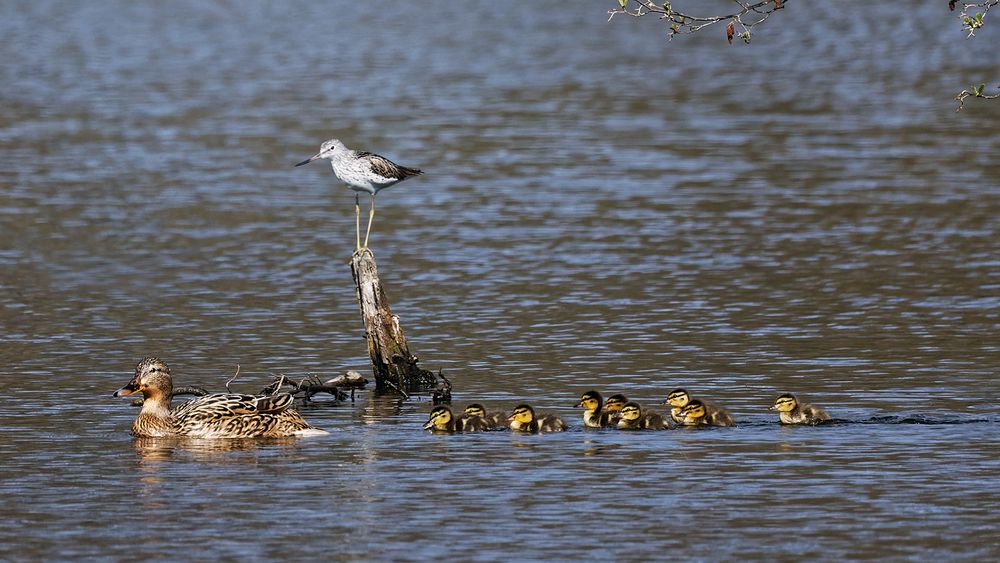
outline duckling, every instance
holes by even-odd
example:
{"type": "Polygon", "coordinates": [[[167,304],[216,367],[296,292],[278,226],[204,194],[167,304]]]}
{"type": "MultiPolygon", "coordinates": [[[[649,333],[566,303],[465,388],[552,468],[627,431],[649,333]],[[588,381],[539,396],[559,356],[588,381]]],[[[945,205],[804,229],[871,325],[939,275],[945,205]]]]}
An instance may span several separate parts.
{"type": "Polygon", "coordinates": [[[624,404],[628,402],[627,396],[618,393],[610,396],[605,400],[604,409],[609,415],[611,424],[616,425],[620,418],[620,412],[624,404]]]}
{"type": "MultiPolygon", "coordinates": [[[[684,417],[680,414],[683,407],[693,400],[685,389],[677,388],[670,392],[662,404],[667,404],[671,405],[670,417],[676,423],[681,424],[685,424],[684,417]]],[[[728,413],[723,409],[707,401],[701,400],[707,412],[706,416],[712,417],[715,412],[722,412],[724,417],[729,417],[728,413]]]]}
{"type": "Polygon", "coordinates": [[[558,432],[567,430],[567,425],[562,419],[555,415],[548,414],[536,415],[532,407],[526,404],[522,404],[515,407],[509,419],[511,430],[519,432],[537,433],[538,432],[558,432]]]}
{"type": "Polygon", "coordinates": [[[670,413],[671,419],[678,424],[684,424],[684,418],[680,414],[682,408],[686,406],[691,400],[687,390],[680,388],[678,388],[671,391],[663,402],[662,404],[666,405],[668,404],[672,407],[670,413]]]}
{"type": "Polygon", "coordinates": [[[768,409],[779,412],[779,419],[782,424],[818,424],[831,419],[830,415],[823,409],[806,403],[799,403],[795,396],[789,393],[785,393],[777,397],[773,406],[768,409]]]}
{"type": "Polygon", "coordinates": [[[591,390],[586,392],[582,395],[580,401],[574,406],[584,408],[583,418],[584,426],[590,428],[599,428],[611,426],[610,414],[602,410],[604,403],[599,392],[591,390]]]}
{"type": "Polygon", "coordinates": [[[467,415],[480,417],[487,425],[487,429],[491,430],[501,428],[507,428],[508,415],[502,412],[492,412],[488,413],[483,405],[476,403],[467,405],[463,414],[467,415]]]}
{"type": "Polygon", "coordinates": [[[709,405],[698,399],[692,399],[685,406],[681,408],[678,415],[682,420],[682,424],[689,426],[719,426],[724,427],[735,426],[735,422],[728,412],[720,408],[716,407],[710,408],[709,405]]]}
{"type": "Polygon", "coordinates": [[[481,417],[464,413],[458,416],[454,416],[450,408],[444,405],[436,406],[430,413],[428,420],[423,427],[426,430],[431,430],[438,433],[475,432],[483,431],[488,429],[487,423],[481,417]]]}
{"type": "Polygon", "coordinates": [[[635,402],[629,401],[624,404],[621,410],[621,414],[620,419],[617,424],[618,428],[624,430],[640,430],[644,429],[659,430],[670,428],[669,423],[660,415],[654,412],[644,413],[640,405],[635,402]]]}
{"type": "Polygon", "coordinates": [[[128,384],[114,393],[115,398],[141,392],[144,398],[139,415],[133,423],[131,433],[137,437],[185,436],[203,438],[236,438],[300,436],[326,434],[328,432],[309,425],[292,406],[294,399],[291,394],[285,393],[262,397],[250,395],[223,393],[204,395],[173,408],[170,404],[173,388],[172,377],[169,367],[157,357],[146,357],[136,365],[134,376],[128,384]]]}

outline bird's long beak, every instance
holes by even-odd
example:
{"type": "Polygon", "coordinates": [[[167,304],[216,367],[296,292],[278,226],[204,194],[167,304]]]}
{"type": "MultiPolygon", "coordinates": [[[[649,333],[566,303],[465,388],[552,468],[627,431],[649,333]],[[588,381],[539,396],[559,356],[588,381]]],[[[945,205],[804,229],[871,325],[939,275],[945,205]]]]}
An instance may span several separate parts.
{"type": "Polygon", "coordinates": [[[310,158],[296,164],[295,163],[295,167],[301,166],[309,163],[319,158],[320,158],[320,153],[317,153],[317,154],[311,157],[310,158]]]}

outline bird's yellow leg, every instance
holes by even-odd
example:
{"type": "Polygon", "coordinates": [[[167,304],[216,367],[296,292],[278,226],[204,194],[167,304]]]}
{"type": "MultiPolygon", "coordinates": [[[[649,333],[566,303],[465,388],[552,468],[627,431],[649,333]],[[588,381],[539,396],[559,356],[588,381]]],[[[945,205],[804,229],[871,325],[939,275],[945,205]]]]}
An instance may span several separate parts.
{"type": "Polygon", "coordinates": [[[368,243],[372,222],[375,212],[375,195],[373,194],[371,198],[371,203],[369,217],[368,225],[366,231],[366,235],[363,247],[361,248],[366,249],[368,248],[368,243]]]}
{"type": "Polygon", "coordinates": [[[355,209],[356,211],[356,252],[361,250],[360,239],[360,213],[359,194],[356,193],[355,209]]]}

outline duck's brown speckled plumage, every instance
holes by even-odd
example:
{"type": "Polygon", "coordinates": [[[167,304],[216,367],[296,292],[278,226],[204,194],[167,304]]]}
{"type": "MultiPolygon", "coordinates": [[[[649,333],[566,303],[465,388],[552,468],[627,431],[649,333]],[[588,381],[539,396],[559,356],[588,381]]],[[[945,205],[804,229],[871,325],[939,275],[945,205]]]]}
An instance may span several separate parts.
{"type": "Polygon", "coordinates": [[[143,406],[132,426],[132,435],[143,437],[185,436],[203,438],[239,438],[296,436],[327,433],[308,424],[292,406],[293,396],[285,394],[262,397],[238,394],[212,394],[200,397],[171,408],[170,403],[173,387],[169,367],[157,358],[145,358],[136,365],[134,378],[127,385],[114,393],[116,397],[142,392],[144,396],[143,406]]]}

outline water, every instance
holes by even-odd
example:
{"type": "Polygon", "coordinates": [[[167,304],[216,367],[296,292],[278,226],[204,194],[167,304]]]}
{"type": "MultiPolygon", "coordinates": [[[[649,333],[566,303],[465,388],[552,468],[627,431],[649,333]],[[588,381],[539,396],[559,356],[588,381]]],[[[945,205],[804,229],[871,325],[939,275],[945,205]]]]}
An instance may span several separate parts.
{"type": "Polygon", "coordinates": [[[0,6],[0,373],[3,381],[0,559],[26,559],[551,559],[780,558],[996,559],[1000,554],[997,383],[1000,318],[1000,104],[974,100],[956,115],[954,93],[1000,75],[996,22],[967,41],[943,2],[793,4],[759,29],[751,47],[726,45],[721,29],[667,43],[656,19],[607,21],[603,3],[470,3],[213,3],[165,4],[35,2],[0,6]],[[401,403],[362,395],[355,404],[320,400],[302,410],[330,436],[292,441],[215,443],[133,440],[126,433],[136,409],[110,398],[142,356],[158,354],[169,362],[179,383],[221,389],[239,363],[238,391],[256,391],[278,373],[299,377],[366,369],[366,351],[347,260],[354,243],[353,197],[324,167],[291,168],[333,136],[428,173],[382,194],[371,241],[395,311],[423,365],[453,379],[457,406],[476,400],[498,409],[526,401],[575,423],[567,434],[435,436],[419,431],[431,406],[425,397],[401,403]],[[734,429],[650,433],[584,432],[572,404],[590,387],[653,405],[677,384],[727,406],[742,425],[734,429]],[[782,391],[794,391],[850,422],[817,428],[781,428],[765,407],[782,391]]]}

